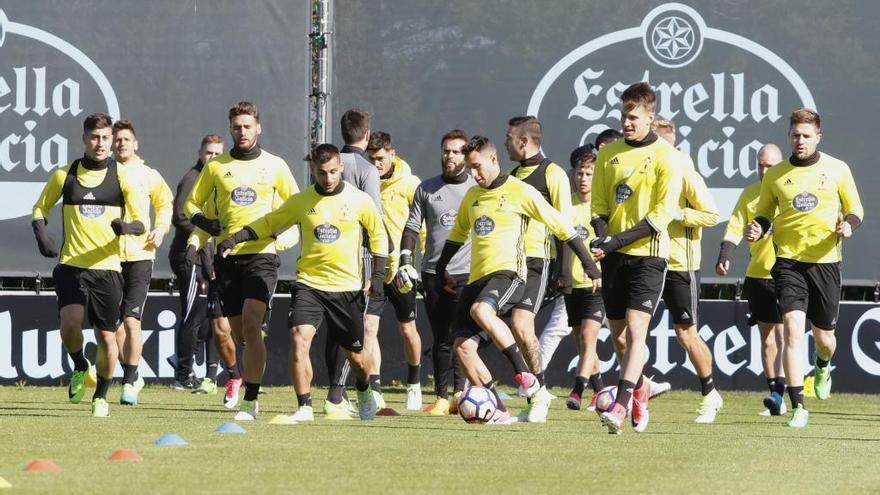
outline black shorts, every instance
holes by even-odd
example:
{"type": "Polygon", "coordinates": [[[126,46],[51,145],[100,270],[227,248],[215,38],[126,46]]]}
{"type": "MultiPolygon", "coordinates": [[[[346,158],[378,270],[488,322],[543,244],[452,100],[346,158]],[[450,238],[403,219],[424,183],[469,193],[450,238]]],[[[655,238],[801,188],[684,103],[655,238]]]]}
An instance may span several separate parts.
{"type": "Polygon", "coordinates": [[[659,303],[664,286],[667,263],[664,258],[649,256],[635,256],[616,252],[607,255],[602,261],[602,296],[604,301],[607,317],[612,320],[621,320],[625,318],[627,308],[653,314],[659,303]]]}
{"type": "Polygon", "coordinates": [[[407,294],[403,294],[392,284],[384,284],[384,296],[380,298],[371,297],[369,301],[366,314],[381,317],[383,313],[386,302],[390,301],[395,310],[395,314],[398,322],[403,323],[414,321],[417,317],[416,306],[416,290],[414,289],[407,294]]]}
{"type": "Polygon", "coordinates": [[[217,319],[223,317],[222,306],[219,293],[218,284],[216,280],[208,281],[207,300],[206,308],[207,312],[207,317],[210,319],[217,319]]]}
{"type": "Polygon", "coordinates": [[[153,260],[138,260],[140,261],[122,262],[123,296],[121,307],[122,318],[131,317],[141,320],[149,289],[153,266],[153,260]]]}
{"type": "Polygon", "coordinates": [[[499,316],[506,314],[513,308],[515,303],[521,298],[524,290],[524,283],[513,271],[498,271],[465,286],[460,296],[453,325],[452,338],[474,338],[484,331],[471,316],[471,306],[480,302],[487,303],[494,307],[499,316]]]}
{"type": "Polygon", "coordinates": [[[580,327],[582,320],[593,320],[601,324],[605,318],[605,310],[600,290],[594,293],[591,288],[573,288],[571,294],[565,294],[564,297],[569,327],[580,327]]]}
{"type": "Polygon", "coordinates": [[[808,319],[814,326],[824,329],[832,330],[836,328],[841,290],[841,281],[839,263],[810,263],[781,258],[777,259],[771,271],[775,284],[779,308],[782,314],[795,310],[804,311],[808,319]]]}
{"type": "Polygon", "coordinates": [[[233,255],[225,258],[216,255],[214,263],[223,315],[228,317],[241,315],[244,299],[253,299],[258,300],[268,305],[274,292],[278,276],[279,260],[277,254],[258,254],[233,255]]]}
{"type": "Polygon", "coordinates": [[[783,323],[782,317],[778,306],[775,286],[773,279],[764,279],[745,277],[744,286],[749,307],[750,315],[749,323],[753,324],[757,322],[773,324],[779,324],[783,323]]]}
{"type": "Polygon", "coordinates": [[[337,292],[328,292],[316,289],[296,281],[291,287],[291,301],[288,316],[288,324],[291,328],[296,326],[307,325],[320,329],[322,322],[327,321],[328,338],[347,350],[357,352],[363,350],[364,330],[364,320],[366,305],[366,297],[362,291],[337,292]]]}
{"type": "Polygon", "coordinates": [[[670,314],[673,324],[680,325],[698,325],[698,311],[700,284],[700,271],[691,272],[685,271],[667,271],[662,297],[670,314]]]}
{"type": "Polygon", "coordinates": [[[514,306],[515,309],[522,309],[536,313],[540,308],[546,292],[550,270],[550,259],[536,258],[529,257],[526,261],[527,275],[524,288],[521,299],[514,306]]]}
{"type": "Polygon", "coordinates": [[[67,305],[76,304],[86,307],[89,320],[93,328],[101,330],[116,330],[121,320],[120,309],[123,293],[122,273],[112,270],[86,269],[62,264],[58,264],[53,271],[53,279],[57,296],[59,310],[67,305]]]}

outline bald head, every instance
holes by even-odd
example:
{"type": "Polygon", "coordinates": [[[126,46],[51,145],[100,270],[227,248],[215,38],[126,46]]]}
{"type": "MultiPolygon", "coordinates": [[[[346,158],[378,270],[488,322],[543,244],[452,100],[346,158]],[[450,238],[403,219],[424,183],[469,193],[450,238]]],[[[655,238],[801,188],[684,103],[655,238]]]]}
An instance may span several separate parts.
{"type": "Polygon", "coordinates": [[[763,145],[759,150],[757,155],[758,167],[758,171],[759,179],[763,179],[766,172],[769,168],[783,160],[782,151],[777,145],[770,143],[763,145]]]}

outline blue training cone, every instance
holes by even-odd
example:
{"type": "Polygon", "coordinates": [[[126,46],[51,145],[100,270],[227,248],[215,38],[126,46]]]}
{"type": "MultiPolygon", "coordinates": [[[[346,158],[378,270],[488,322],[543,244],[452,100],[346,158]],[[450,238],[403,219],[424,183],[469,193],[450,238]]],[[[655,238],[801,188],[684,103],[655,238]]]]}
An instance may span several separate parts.
{"type": "Polygon", "coordinates": [[[509,400],[511,399],[510,395],[504,392],[500,391],[498,391],[498,395],[501,400],[509,400]]]}
{"type": "Polygon", "coordinates": [[[188,444],[183,438],[176,434],[171,433],[169,434],[165,434],[159,437],[155,442],[156,445],[161,446],[184,446],[188,444]]]}
{"type": "Polygon", "coordinates": [[[219,425],[214,431],[215,433],[238,434],[242,434],[246,433],[246,430],[236,423],[232,422],[226,422],[219,425]]]}

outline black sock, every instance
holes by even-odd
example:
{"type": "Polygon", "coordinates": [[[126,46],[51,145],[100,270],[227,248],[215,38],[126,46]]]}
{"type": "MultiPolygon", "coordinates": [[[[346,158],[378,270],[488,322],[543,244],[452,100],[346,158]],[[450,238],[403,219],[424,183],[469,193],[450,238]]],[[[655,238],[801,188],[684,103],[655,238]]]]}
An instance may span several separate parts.
{"type": "Polygon", "coordinates": [[[331,403],[336,405],[340,404],[343,400],[344,394],[344,387],[339,385],[331,385],[328,392],[327,399],[331,403]]]}
{"type": "Polygon", "coordinates": [[[829,360],[824,360],[816,356],[816,366],[819,368],[823,368],[827,367],[830,362],[830,358],[829,360]]]}
{"type": "Polygon", "coordinates": [[[310,392],[303,394],[297,394],[297,398],[298,406],[301,407],[305,406],[312,407],[312,396],[310,392]]]}
{"type": "Polygon", "coordinates": [[[93,396],[93,400],[98,398],[105,399],[110,386],[112,382],[112,378],[108,379],[104,378],[99,375],[97,378],[97,383],[95,392],[93,396]]]}
{"type": "Polygon", "coordinates": [[[792,405],[792,409],[795,409],[799,405],[803,407],[804,403],[803,386],[789,386],[788,391],[789,397],[792,405]]]}
{"type": "Polygon", "coordinates": [[[420,384],[420,364],[415,365],[411,365],[407,365],[408,370],[407,375],[407,384],[420,384]]]}
{"type": "Polygon", "coordinates": [[[597,373],[589,376],[589,382],[594,392],[598,392],[604,388],[604,384],[601,373],[597,373]]]}
{"type": "Polygon", "coordinates": [[[491,391],[495,397],[497,404],[497,409],[503,412],[507,410],[503,403],[497,390],[493,382],[488,382],[490,383],[484,384],[484,387],[491,391]]]}
{"type": "Polygon", "coordinates": [[[528,372],[528,369],[517,345],[515,343],[502,350],[502,352],[512,365],[516,374],[524,372],[528,372]]]}
{"type": "Polygon", "coordinates": [[[369,382],[373,392],[380,393],[381,395],[381,384],[380,375],[375,374],[369,376],[369,382]]]}
{"type": "Polygon", "coordinates": [[[575,385],[573,389],[573,393],[577,394],[578,396],[582,395],[586,386],[588,382],[588,378],[581,376],[576,376],[575,381],[575,385]]]}
{"type": "Polygon", "coordinates": [[[74,371],[84,371],[88,370],[88,362],[83,353],[83,349],[79,349],[81,350],[69,354],[74,363],[74,371]]]}
{"type": "Polygon", "coordinates": [[[775,391],[776,390],[776,386],[777,378],[767,378],[766,381],[769,389],[771,393],[775,391]]]}
{"type": "Polygon", "coordinates": [[[260,384],[258,383],[253,383],[245,381],[245,392],[243,400],[248,401],[252,401],[257,400],[259,394],[260,384]]]}
{"type": "Polygon", "coordinates": [[[640,375],[639,378],[635,384],[635,389],[638,389],[642,387],[643,386],[644,376],[645,375],[640,375]]]}
{"type": "Polygon", "coordinates": [[[211,379],[211,380],[216,382],[217,375],[218,371],[218,363],[212,363],[207,365],[205,378],[211,379]]]}
{"type": "Polygon", "coordinates": [[[618,382],[617,395],[615,403],[622,405],[625,410],[628,409],[634,390],[638,387],[632,382],[622,379],[618,382]]]}
{"type": "Polygon", "coordinates": [[[776,378],[776,381],[774,385],[773,391],[777,393],[781,396],[784,395],[786,387],[786,383],[784,378],[778,377],[780,378],[776,378]]]}
{"type": "Polygon", "coordinates": [[[708,377],[701,377],[699,378],[701,386],[702,391],[702,395],[705,396],[712,392],[715,388],[713,380],[711,373],[708,377]]]}
{"type": "Polygon", "coordinates": [[[133,384],[137,378],[137,373],[138,365],[125,364],[121,364],[123,371],[123,384],[133,384]]]}
{"type": "Polygon", "coordinates": [[[369,381],[361,380],[360,378],[356,378],[356,382],[355,384],[356,388],[359,392],[363,392],[367,390],[370,385],[369,381]]]}
{"type": "Polygon", "coordinates": [[[228,366],[225,367],[230,379],[235,379],[240,377],[241,375],[240,371],[237,365],[237,363],[233,363],[232,365],[228,366]]]}

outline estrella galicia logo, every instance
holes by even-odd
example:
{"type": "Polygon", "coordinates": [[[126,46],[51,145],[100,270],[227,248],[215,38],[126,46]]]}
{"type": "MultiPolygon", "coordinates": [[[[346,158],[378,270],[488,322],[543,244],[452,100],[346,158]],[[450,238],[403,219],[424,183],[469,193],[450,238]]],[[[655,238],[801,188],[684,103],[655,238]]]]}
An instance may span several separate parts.
{"type": "Polygon", "coordinates": [[[575,226],[575,229],[578,235],[581,240],[586,241],[590,236],[590,230],[586,227],[579,224],[575,226]]]}
{"type": "Polygon", "coordinates": [[[819,202],[818,198],[814,194],[807,192],[802,192],[795,196],[792,201],[792,207],[802,212],[808,212],[814,209],[818,206],[819,202]]]}
{"type": "Polygon", "coordinates": [[[240,206],[247,206],[252,204],[256,201],[257,197],[256,191],[249,187],[245,186],[241,186],[234,189],[231,193],[231,200],[236,204],[240,206]]]}
{"type": "Polygon", "coordinates": [[[81,215],[87,218],[93,219],[101,217],[105,211],[105,206],[96,204],[80,204],[78,208],[81,215]]]}
{"type": "Polygon", "coordinates": [[[451,209],[442,214],[439,219],[440,225],[446,230],[451,230],[454,225],[457,215],[457,210],[451,209]]]}
{"type": "Polygon", "coordinates": [[[765,46],[738,34],[709,26],[697,10],[681,3],[668,2],[649,10],[639,25],[599,35],[560,57],[538,81],[529,101],[526,114],[537,116],[543,124],[545,138],[542,144],[545,154],[566,156],[575,144],[583,145],[607,128],[619,128],[621,116],[619,94],[631,84],[640,81],[648,82],[657,91],[657,116],[676,122],[679,139],[677,148],[694,159],[696,169],[706,180],[725,221],[743,188],[757,176],[757,152],[770,136],[776,136],[788,112],[799,107],[818,109],[811,91],[792,65],[765,46]]]}
{"type": "Polygon", "coordinates": [[[50,173],[55,169],[69,163],[70,145],[77,146],[79,138],[69,143],[66,129],[80,127],[83,111],[105,111],[115,120],[119,118],[120,110],[114,89],[98,65],[76,46],[42,29],[10,20],[0,8],[0,94],[4,95],[0,111],[0,120],[4,121],[0,135],[0,220],[28,216],[50,173]]]}
{"type": "Polygon", "coordinates": [[[616,189],[615,200],[617,204],[621,204],[627,200],[632,195],[633,191],[624,181],[623,183],[619,184],[616,189]]]}
{"type": "Polygon", "coordinates": [[[340,229],[329,223],[318,224],[314,229],[314,234],[319,243],[328,244],[335,242],[340,238],[340,229]]]}
{"type": "Polygon", "coordinates": [[[495,230],[495,223],[493,219],[485,215],[479,216],[474,223],[474,230],[475,234],[482,237],[488,235],[495,230]]]}

